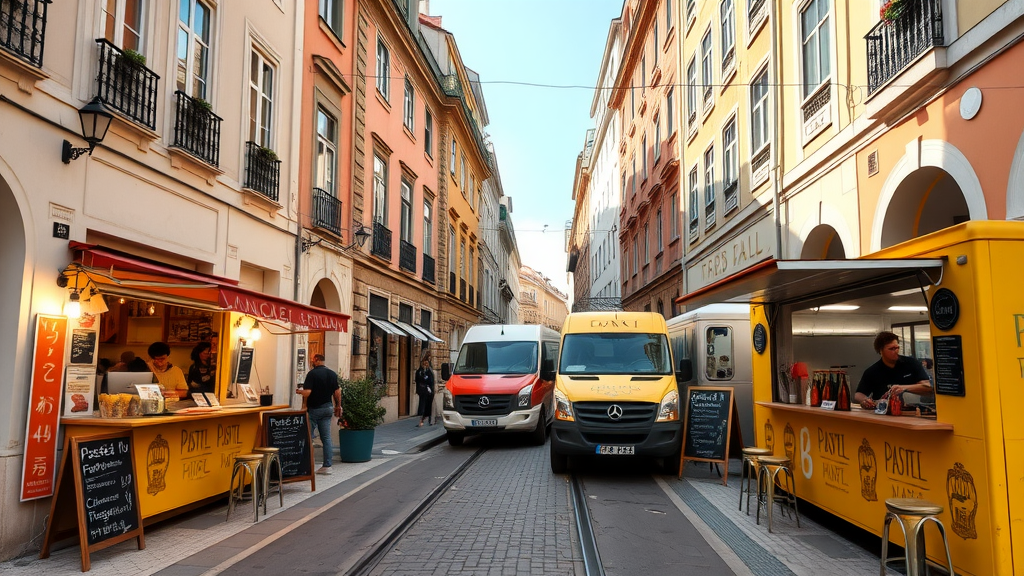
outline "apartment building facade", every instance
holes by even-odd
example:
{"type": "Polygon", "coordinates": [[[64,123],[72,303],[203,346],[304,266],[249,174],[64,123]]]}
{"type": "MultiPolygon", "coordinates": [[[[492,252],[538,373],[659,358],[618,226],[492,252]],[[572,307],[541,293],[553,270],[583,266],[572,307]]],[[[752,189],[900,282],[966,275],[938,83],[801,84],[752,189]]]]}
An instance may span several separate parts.
{"type": "Polygon", "coordinates": [[[568,296],[553,286],[548,278],[528,266],[521,266],[519,275],[520,295],[520,323],[542,325],[560,331],[565,318],[568,314],[568,296]]]}

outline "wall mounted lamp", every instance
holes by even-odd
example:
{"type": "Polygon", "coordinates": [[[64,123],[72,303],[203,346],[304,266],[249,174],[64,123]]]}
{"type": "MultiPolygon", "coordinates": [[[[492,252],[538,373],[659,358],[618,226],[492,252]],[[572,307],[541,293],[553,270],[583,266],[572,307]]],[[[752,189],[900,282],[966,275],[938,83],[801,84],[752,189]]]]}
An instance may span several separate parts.
{"type": "MultiPolygon", "coordinates": [[[[343,252],[351,249],[357,245],[361,249],[366,243],[371,234],[370,230],[360,224],[359,228],[354,231],[354,239],[352,243],[346,246],[340,247],[343,252]]],[[[312,247],[321,244],[325,238],[319,238],[315,241],[311,239],[301,238],[301,252],[306,252],[312,247]]]]}
{"type": "Polygon", "coordinates": [[[259,328],[259,321],[254,318],[251,327],[243,325],[243,322],[249,318],[243,316],[238,319],[234,325],[236,329],[236,336],[243,341],[243,346],[247,343],[258,341],[262,336],[262,332],[259,328]]]}
{"type": "Polygon", "coordinates": [[[89,145],[87,148],[74,148],[68,140],[63,140],[62,151],[62,163],[67,164],[86,153],[91,155],[95,145],[104,139],[114,114],[108,111],[99,98],[95,97],[78,111],[82,127],[82,135],[89,145]]]}

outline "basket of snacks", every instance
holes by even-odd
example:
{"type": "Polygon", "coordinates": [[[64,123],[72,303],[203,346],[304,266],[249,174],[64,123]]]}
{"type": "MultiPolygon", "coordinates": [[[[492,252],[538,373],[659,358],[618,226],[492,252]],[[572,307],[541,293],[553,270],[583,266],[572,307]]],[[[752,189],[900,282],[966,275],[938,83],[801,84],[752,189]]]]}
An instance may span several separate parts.
{"type": "Polygon", "coordinates": [[[99,402],[100,414],[102,418],[109,418],[113,419],[126,418],[133,418],[142,416],[142,410],[140,397],[132,394],[123,393],[121,394],[99,394],[99,402]]]}

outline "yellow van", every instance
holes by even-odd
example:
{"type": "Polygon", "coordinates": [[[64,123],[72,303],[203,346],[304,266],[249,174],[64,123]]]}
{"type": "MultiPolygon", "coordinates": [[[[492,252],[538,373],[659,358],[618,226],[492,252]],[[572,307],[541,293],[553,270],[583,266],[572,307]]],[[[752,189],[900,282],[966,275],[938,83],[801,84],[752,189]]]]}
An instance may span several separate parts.
{"type": "Polygon", "coordinates": [[[550,437],[550,460],[552,473],[565,473],[569,457],[586,455],[609,456],[632,455],[662,458],[665,470],[678,471],[682,436],[678,379],[689,380],[688,366],[680,366],[680,373],[674,372],[666,322],[661,314],[649,312],[583,312],[570,314],[564,322],[561,335],[562,343],[554,393],[555,415],[550,437]]]}

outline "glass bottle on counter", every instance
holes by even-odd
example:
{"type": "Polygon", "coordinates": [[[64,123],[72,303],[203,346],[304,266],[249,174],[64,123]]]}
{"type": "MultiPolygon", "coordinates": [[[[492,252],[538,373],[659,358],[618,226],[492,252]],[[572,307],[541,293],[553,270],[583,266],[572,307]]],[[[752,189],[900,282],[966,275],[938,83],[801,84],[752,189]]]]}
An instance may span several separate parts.
{"type": "Polygon", "coordinates": [[[829,372],[826,380],[823,386],[821,397],[822,402],[829,401],[833,400],[833,381],[834,377],[833,373],[829,372]]]}
{"type": "Polygon", "coordinates": [[[837,401],[836,410],[843,411],[851,411],[849,389],[847,379],[845,373],[841,373],[839,378],[839,391],[837,397],[837,401]]]}
{"type": "Polygon", "coordinates": [[[821,403],[822,383],[822,375],[816,372],[811,390],[811,407],[820,407],[821,403]]]}

